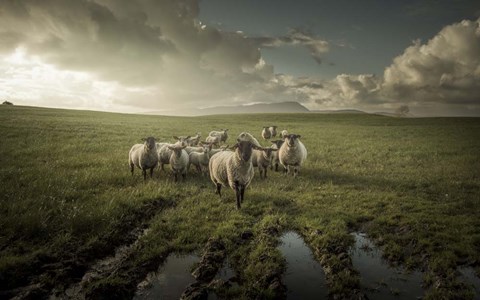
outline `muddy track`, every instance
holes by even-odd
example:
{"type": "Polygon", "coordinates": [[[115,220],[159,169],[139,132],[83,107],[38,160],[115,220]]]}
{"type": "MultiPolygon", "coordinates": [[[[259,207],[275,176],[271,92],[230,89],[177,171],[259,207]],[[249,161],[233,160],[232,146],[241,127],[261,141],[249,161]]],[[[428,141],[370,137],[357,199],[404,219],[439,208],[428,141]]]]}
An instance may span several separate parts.
{"type": "Polygon", "coordinates": [[[329,292],[329,299],[368,299],[365,294],[361,291],[359,273],[354,269],[349,252],[350,245],[343,241],[331,240],[323,247],[312,247],[312,239],[317,235],[323,235],[323,231],[304,228],[304,231],[299,231],[304,239],[311,248],[317,261],[319,261],[324,271],[326,278],[326,282],[329,292]]]}
{"type": "Polygon", "coordinates": [[[147,226],[148,222],[158,213],[164,209],[175,206],[175,201],[160,198],[147,201],[138,209],[134,213],[126,215],[119,221],[117,226],[106,236],[93,245],[84,248],[74,249],[70,252],[64,253],[62,257],[49,257],[47,261],[51,262],[40,266],[37,271],[33,272],[33,276],[28,285],[10,290],[1,292],[0,297],[19,299],[38,299],[47,298],[52,295],[58,295],[64,293],[69,286],[80,281],[99,261],[122,251],[118,249],[127,249],[136,241],[147,226]]]}

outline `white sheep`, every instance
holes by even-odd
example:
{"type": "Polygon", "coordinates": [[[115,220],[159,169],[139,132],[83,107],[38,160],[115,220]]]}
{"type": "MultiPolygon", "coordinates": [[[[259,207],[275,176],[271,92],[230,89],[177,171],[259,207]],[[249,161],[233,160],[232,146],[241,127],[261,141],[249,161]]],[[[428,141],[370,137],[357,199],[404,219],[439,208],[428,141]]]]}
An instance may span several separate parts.
{"type": "Polygon", "coordinates": [[[202,174],[202,176],[206,174],[207,174],[208,170],[209,161],[211,156],[212,145],[210,144],[202,144],[203,152],[199,153],[200,152],[191,152],[189,155],[189,164],[187,169],[189,170],[190,169],[190,165],[194,165],[196,168],[198,173],[202,174]]]}
{"type": "Polygon", "coordinates": [[[206,143],[211,144],[217,146],[219,146],[221,142],[221,136],[208,136],[205,141],[206,143]]]}
{"type": "Polygon", "coordinates": [[[284,130],[281,131],[280,137],[283,139],[286,139],[284,138],[288,135],[288,131],[284,129],[284,130]]]}
{"type": "MultiPolygon", "coordinates": [[[[278,171],[279,161],[279,152],[277,151],[275,152],[274,152],[271,158],[272,158],[271,165],[270,164],[271,168],[269,169],[273,170],[274,166],[276,172],[278,171]]],[[[272,148],[276,149],[280,149],[280,148],[284,142],[284,140],[273,140],[275,141],[271,141],[272,145],[272,148]]]]}
{"type": "Polygon", "coordinates": [[[272,139],[274,137],[276,137],[277,133],[277,126],[273,125],[275,126],[270,126],[269,129],[272,139]]]}
{"type": "Polygon", "coordinates": [[[263,129],[261,133],[261,136],[266,140],[271,138],[271,134],[270,130],[268,126],[264,127],[263,128],[263,129]]]}
{"type": "Polygon", "coordinates": [[[224,145],[219,148],[215,149],[211,149],[210,151],[210,155],[212,156],[217,153],[220,152],[224,151],[228,151],[229,150],[228,145],[224,145]]]}
{"type": "Polygon", "coordinates": [[[285,137],[285,141],[282,145],[279,150],[279,160],[281,164],[285,169],[286,174],[290,174],[290,170],[293,166],[293,175],[295,178],[302,164],[307,158],[307,151],[304,145],[299,139],[302,136],[294,134],[290,134],[285,137]]]}
{"type": "Polygon", "coordinates": [[[228,129],[223,129],[220,131],[211,131],[209,134],[209,136],[215,137],[213,136],[219,136],[220,138],[220,142],[226,142],[226,141],[228,138],[228,129]]]}
{"type": "Polygon", "coordinates": [[[164,166],[165,165],[170,163],[170,159],[172,152],[172,150],[167,146],[173,146],[177,145],[182,146],[186,146],[187,144],[187,140],[189,136],[185,137],[181,136],[181,137],[174,136],[172,137],[178,141],[174,144],[170,143],[157,143],[157,152],[159,164],[159,168],[161,168],[161,170],[165,171],[164,166]]]}
{"type": "Polygon", "coordinates": [[[272,157],[273,157],[273,153],[278,151],[278,149],[271,147],[273,148],[259,148],[255,150],[253,150],[252,157],[252,161],[253,167],[258,167],[259,171],[260,177],[264,179],[267,178],[267,171],[268,167],[271,163],[272,157]]]}
{"type": "Polygon", "coordinates": [[[197,132],[195,136],[191,137],[188,139],[187,140],[187,145],[190,146],[197,146],[199,144],[201,137],[201,133],[199,132],[197,132]]]}
{"type": "Polygon", "coordinates": [[[181,174],[184,181],[186,178],[187,170],[189,163],[189,156],[184,149],[186,146],[175,145],[173,146],[167,146],[172,152],[169,162],[174,176],[175,182],[177,182],[178,178],[178,174],[181,174]]]}
{"type": "Polygon", "coordinates": [[[229,186],[235,191],[237,208],[240,209],[244,196],[245,189],[247,188],[254,176],[252,161],[251,162],[253,149],[258,147],[247,141],[236,140],[239,141],[231,148],[236,151],[223,151],[213,155],[210,159],[209,165],[210,177],[216,188],[216,192],[221,198],[221,191],[222,185],[226,187],[229,186]]]}
{"type": "Polygon", "coordinates": [[[143,139],[144,143],[142,144],[134,144],[129,152],[129,163],[131,171],[132,177],[134,172],[134,165],[141,169],[145,180],[146,180],[146,173],[147,169],[150,169],[150,177],[153,178],[153,169],[157,166],[158,162],[158,158],[156,144],[154,137],[150,137],[143,139]]]}
{"type": "Polygon", "coordinates": [[[237,138],[237,140],[249,141],[253,144],[258,147],[262,147],[256,138],[251,134],[247,132],[241,132],[237,138]]]}

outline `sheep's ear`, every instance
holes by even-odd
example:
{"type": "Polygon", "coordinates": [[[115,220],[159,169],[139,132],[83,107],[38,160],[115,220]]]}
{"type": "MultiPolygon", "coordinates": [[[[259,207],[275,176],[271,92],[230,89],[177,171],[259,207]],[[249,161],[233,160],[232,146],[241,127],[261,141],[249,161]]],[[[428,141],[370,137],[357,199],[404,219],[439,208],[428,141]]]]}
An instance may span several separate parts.
{"type": "Polygon", "coordinates": [[[174,139],[179,140],[179,137],[177,136],[173,136],[174,139]]]}
{"type": "Polygon", "coordinates": [[[301,138],[301,135],[298,135],[295,137],[300,138],[301,138]]]}
{"type": "Polygon", "coordinates": [[[191,136],[190,135],[185,138],[186,139],[190,139],[191,136]]]}
{"type": "Polygon", "coordinates": [[[146,139],[147,138],[141,138],[140,140],[144,142],[146,139]]]}
{"type": "Polygon", "coordinates": [[[239,146],[240,145],[236,144],[234,145],[228,149],[232,150],[236,150],[239,146]]]}
{"type": "Polygon", "coordinates": [[[237,142],[240,142],[241,141],[238,137],[237,140],[237,142]]]}
{"type": "Polygon", "coordinates": [[[224,131],[226,132],[230,129],[225,129],[224,131]]]}
{"type": "Polygon", "coordinates": [[[270,148],[272,152],[273,151],[278,151],[280,149],[276,148],[270,148]]]}

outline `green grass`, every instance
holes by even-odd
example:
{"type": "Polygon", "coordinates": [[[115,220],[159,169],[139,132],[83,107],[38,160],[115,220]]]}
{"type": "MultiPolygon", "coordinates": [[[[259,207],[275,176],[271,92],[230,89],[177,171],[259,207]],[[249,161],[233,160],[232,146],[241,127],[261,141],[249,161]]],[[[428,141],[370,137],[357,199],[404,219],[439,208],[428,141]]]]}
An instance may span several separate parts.
{"type": "MultiPolygon", "coordinates": [[[[348,232],[363,228],[382,246],[385,256],[393,262],[426,270],[425,282],[431,286],[425,297],[469,295],[469,290],[457,282],[455,268],[460,263],[480,262],[480,118],[444,118],[410,119],[365,115],[287,114],[211,116],[191,118],[135,115],[8,106],[0,106],[0,279],[3,287],[10,289],[33,282],[50,283],[50,288],[58,284],[59,276],[82,277],[78,274],[45,272],[45,267],[57,262],[73,261],[80,256],[87,262],[112,251],[117,238],[145,221],[151,229],[142,239],[124,274],[136,268],[157,262],[170,253],[200,251],[211,236],[220,238],[226,243],[229,259],[244,283],[243,290],[235,291],[234,297],[250,297],[252,292],[265,297],[274,297],[268,287],[268,273],[283,272],[285,262],[276,248],[280,232],[293,229],[303,234],[320,261],[325,253],[323,265],[334,270],[338,262],[332,254],[336,248],[344,250],[354,243],[348,232]],[[174,183],[171,176],[156,171],[153,180],[144,181],[138,168],[132,178],[127,162],[129,148],[143,137],[154,136],[160,141],[172,141],[171,136],[193,134],[200,131],[204,137],[211,129],[230,128],[229,144],[243,130],[258,136],[264,124],[274,124],[300,135],[310,154],[297,180],[269,170],[269,178],[263,182],[257,174],[248,190],[241,211],[236,211],[233,191],[225,190],[223,200],[219,200],[209,179],[190,174],[186,182],[174,183]],[[153,201],[171,202],[150,219],[141,220],[145,209],[153,201]],[[235,241],[247,229],[254,233],[253,242],[238,245],[235,241]],[[268,228],[276,228],[278,234],[268,234],[268,228]]],[[[337,274],[329,283],[330,291],[338,294],[359,284],[355,274],[337,274]]],[[[117,274],[93,285],[123,284],[126,279],[117,274]]]]}

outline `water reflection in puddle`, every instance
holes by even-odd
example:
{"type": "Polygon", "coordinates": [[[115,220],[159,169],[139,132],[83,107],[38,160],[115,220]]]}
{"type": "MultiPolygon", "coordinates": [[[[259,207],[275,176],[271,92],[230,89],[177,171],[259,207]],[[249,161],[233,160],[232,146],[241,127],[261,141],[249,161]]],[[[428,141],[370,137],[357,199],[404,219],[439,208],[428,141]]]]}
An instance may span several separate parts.
{"type": "Polygon", "coordinates": [[[476,276],[475,271],[472,267],[462,267],[458,269],[464,278],[466,283],[469,285],[473,286],[475,294],[474,299],[480,299],[480,278],[476,276]]]}
{"type": "Polygon", "coordinates": [[[327,299],[328,291],[327,293],[325,275],[321,266],[318,262],[314,260],[311,250],[305,244],[301,236],[294,232],[286,232],[281,238],[281,243],[279,249],[287,261],[287,269],[284,278],[284,282],[287,288],[287,299],[327,299]]]}
{"type": "Polygon", "coordinates": [[[371,299],[414,299],[421,298],[423,294],[422,283],[422,273],[415,271],[407,273],[404,269],[391,267],[382,259],[380,250],[362,233],[353,233],[355,240],[355,245],[353,250],[350,254],[352,259],[353,266],[360,274],[362,287],[366,288],[365,294],[371,299]]]}
{"type": "Polygon", "coordinates": [[[149,274],[146,280],[140,284],[134,299],[179,299],[186,287],[195,281],[194,277],[191,274],[191,269],[194,263],[199,262],[199,257],[195,255],[179,255],[175,254],[169,256],[163,265],[159,269],[157,272],[149,274]]]}

